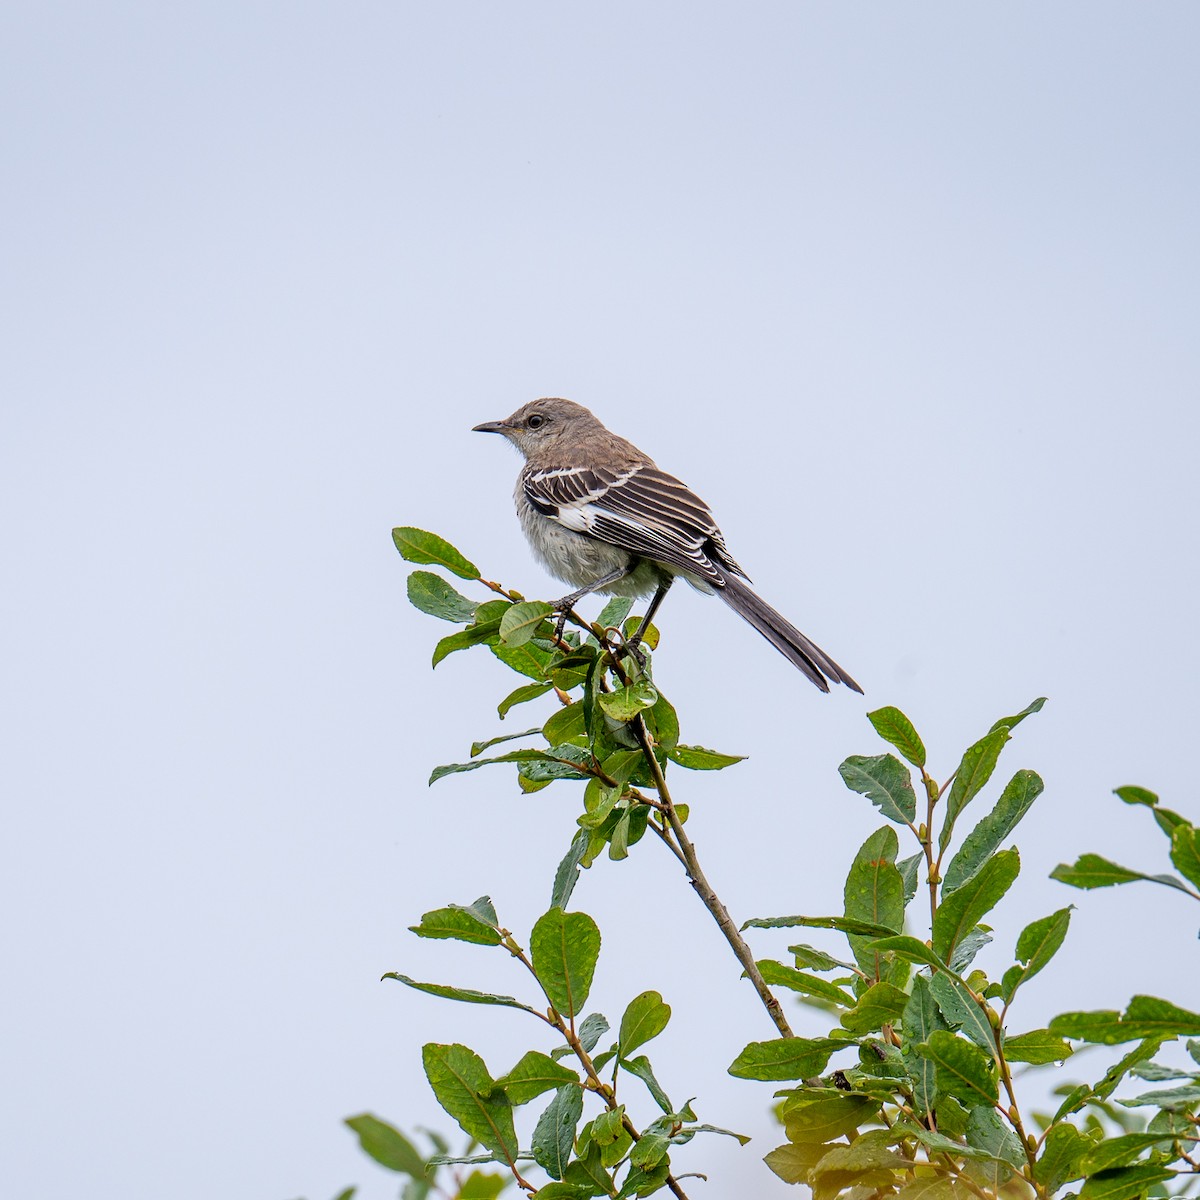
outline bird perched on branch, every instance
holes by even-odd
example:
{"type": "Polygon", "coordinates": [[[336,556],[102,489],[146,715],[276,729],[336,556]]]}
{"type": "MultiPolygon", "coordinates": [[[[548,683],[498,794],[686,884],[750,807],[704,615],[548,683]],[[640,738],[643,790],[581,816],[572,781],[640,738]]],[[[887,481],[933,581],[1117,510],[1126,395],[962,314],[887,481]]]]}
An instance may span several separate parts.
{"type": "Polygon", "coordinates": [[[679,480],[657,468],[653,460],[628,441],[610,432],[588,409],[564,398],[545,398],[526,404],[506,419],[477,424],[474,431],[500,433],[527,459],[516,484],[515,501],[520,523],[535,554],[552,574],[577,588],[552,606],[561,619],[583,597],[593,592],[641,597],[653,595],[644,618],[628,646],[633,652],[675,578],[681,576],[701,591],[717,594],[823,691],[828,692],[830,682],[839,682],[860,693],[861,687],[834,661],[747,586],[748,577],[727,550],[724,539],[707,505],[679,480]]]}

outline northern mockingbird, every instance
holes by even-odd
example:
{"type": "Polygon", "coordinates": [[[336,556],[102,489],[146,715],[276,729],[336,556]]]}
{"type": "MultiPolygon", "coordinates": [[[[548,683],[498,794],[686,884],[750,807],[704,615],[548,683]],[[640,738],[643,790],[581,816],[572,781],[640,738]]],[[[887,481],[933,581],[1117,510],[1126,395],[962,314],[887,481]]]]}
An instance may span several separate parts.
{"type": "Polygon", "coordinates": [[[503,434],[527,459],[516,484],[515,501],[521,526],[536,556],[552,574],[578,588],[552,606],[562,616],[583,597],[594,592],[640,597],[653,594],[641,626],[628,644],[633,652],[676,576],[681,576],[701,591],[717,594],[825,693],[833,680],[861,693],[862,689],[842,668],[741,581],[749,578],[728,552],[722,535],[707,505],[680,481],[660,470],[646,454],[610,431],[586,408],[567,399],[545,398],[526,404],[506,419],[476,425],[474,431],[503,434]]]}

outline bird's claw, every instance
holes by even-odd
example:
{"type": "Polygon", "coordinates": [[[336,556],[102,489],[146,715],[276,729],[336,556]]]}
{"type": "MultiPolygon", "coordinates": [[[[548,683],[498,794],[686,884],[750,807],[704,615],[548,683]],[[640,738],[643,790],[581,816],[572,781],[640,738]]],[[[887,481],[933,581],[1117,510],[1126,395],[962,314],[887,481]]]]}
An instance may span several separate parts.
{"type": "Polygon", "coordinates": [[[564,608],[557,608],[551,611],[558,611],[558,618],[555,627],[555,641],[561,642],[563,638],[567,616],[570,610],[569,606],[564,608]]]}

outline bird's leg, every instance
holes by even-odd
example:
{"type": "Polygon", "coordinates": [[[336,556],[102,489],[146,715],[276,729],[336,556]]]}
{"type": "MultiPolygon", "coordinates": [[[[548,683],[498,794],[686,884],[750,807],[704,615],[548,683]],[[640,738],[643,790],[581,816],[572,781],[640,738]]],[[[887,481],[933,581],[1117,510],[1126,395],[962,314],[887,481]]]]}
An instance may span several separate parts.
{"type": "Polygon", "coordinates": [[[624,566],[607,573],[586,586],[566,596],[552,604],[552,611],[560,613],[555,631],[556,640],[562,640],[567,614],[580,599],[630,574],[633,568],[629,566],[624,566]]]}
{"type": "Polygon", "coordinates": [[[633,637],[626,642],[624,649],[633,655],[640,665],[644,665],[644,661],[638,648],[645,633],[649,629],[651,622],[661,603],[674,581],[674,575],[663,572],[657,589],[633,637]]]}

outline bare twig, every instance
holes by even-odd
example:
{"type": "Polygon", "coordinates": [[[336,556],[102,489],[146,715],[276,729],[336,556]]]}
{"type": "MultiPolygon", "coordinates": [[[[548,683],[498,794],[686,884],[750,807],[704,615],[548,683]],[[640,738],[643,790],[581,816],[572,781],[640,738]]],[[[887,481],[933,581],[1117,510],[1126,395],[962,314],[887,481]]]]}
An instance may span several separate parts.
{"type": "Polygon", "coordinates": [[[765,982],[749,947],[701,868],[694,845],[689,838],[678,815],[661,767],[653,752],[652,738],[640,714],[633,724],[661,802],[662,808],[692,886],[718,925],[742,966],[781,1036],[789,1038],[795,1036],[784,1014],[780,1003],[765,982]]]}

